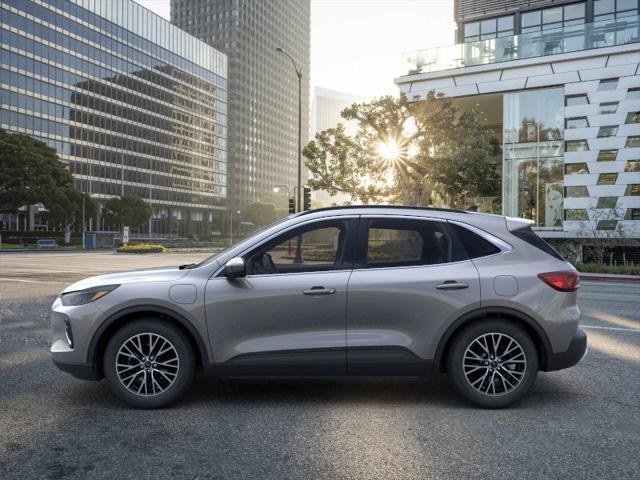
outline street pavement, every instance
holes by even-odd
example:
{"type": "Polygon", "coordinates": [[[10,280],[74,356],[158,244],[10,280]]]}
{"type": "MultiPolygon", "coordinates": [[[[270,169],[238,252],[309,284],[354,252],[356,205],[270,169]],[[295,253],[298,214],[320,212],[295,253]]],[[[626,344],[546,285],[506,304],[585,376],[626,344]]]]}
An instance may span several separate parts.
{"type": "Polygon", "coordinates": [[[145,267],[191,263],[207,255],[199,254],[127,256],[99,253],[58,253],[0,254],[0,475],[1,479],[132,478],[239,478],[372,479],[485,478],[640,478],[640,283],[583,282],[578,299],[583,315],[581,322],[589,336],[589,354],[577,367],[559,372],[540,373],[532,393],[510,409],[491,411],[471,407],[453,393],[444,376],[429,380],[235,381],[199,377],[184,401],[171,409],[150,412],[132,409],[115,399],[104,382],[83,382],[56,370],[49,358],[48,310],[55,296],[66,284],[88,275],[145,267]]]}

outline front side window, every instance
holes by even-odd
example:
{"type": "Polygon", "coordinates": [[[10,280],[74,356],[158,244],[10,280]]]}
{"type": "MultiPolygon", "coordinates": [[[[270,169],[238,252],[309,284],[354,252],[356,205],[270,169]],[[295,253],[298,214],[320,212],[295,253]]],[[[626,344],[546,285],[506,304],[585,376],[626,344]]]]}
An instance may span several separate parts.
{"type": "Polygon", "coordinates": [[[441,264],[449,261],[450,242],[439,222],[424,220],[387,219],[371,219],[368,223],[365,266],[372,268],[441,264]]]}
{"type": "Polygon", "coordinates": [[[335,221],[300,227],[286,233],[274,241],[250,254],[247,259],[247,268],[248,274],[253,275],[295,273],[333,270],[342,267],[342,255],[346,231],[346,223],[342,221],[335,221]]]}

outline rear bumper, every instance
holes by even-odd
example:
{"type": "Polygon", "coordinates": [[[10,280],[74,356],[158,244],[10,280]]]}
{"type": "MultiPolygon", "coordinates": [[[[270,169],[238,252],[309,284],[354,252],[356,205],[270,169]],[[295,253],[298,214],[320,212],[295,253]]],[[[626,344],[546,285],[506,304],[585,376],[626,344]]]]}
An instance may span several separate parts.
{"type": "Polygon", "coordinates": [[[569,347],[566,351],[548,355],[544,371],[555,371],[571,367],[575,365],[586,355],[587,349],[587,336],[585,332],[579,329],[578,329],[570,343],[569,347]]]}

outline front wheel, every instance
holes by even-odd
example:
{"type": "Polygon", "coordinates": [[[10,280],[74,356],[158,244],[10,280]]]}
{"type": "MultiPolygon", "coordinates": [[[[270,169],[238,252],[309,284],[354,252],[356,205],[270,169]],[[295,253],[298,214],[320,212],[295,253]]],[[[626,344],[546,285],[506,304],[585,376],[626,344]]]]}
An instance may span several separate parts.
{"type": "Polygon", "coordinates": [[[104,368],[105,376],[112,390],[119,398],[132,405],[141,408],[160,408],[175,402],[181,398],[192,382],[195,372],[195,361],[193,348],[183,332],[170,323],[160,319],[149,318],[134,321],[126,325],[116,332],[108,343],[104,356],[104,368]]]}
{"type": "Polygon", "coordinates": [[[484,320],[464,329],[454,340],[447,359],[447,370],[451,383],[460,394],[473,403],[484,408],[497,408],[504,407],[522,398],[530,389],[535,381],[538,370],[538,354],[535,346],[525,331],[516,325],[498,320],[484,320]]]}

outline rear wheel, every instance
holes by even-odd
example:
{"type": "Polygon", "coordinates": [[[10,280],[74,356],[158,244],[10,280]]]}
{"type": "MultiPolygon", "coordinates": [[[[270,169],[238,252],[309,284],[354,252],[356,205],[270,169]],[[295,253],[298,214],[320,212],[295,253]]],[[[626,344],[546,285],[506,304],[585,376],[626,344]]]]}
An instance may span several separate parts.
{"type": "Polygon", "coordinates": [[[506,406],[522,398],[530,389],[535,381],[538,370],[538,354],[535,346],[525,331],[516,325],[498,320],[486,320],[474,324],[466,328],[455,337],[447,359],[447,370],[451,383],[460,394],[475,404],[485,408],[498,408],[506,406]]]}
{"type": "Polygon", "coordinates": [[[118,397],[131,405],[142,408],[158,408],[166,406],[179,400],[191,384],[195,371],[195,362],[194,353],[189,341],[183,332],[171,324],[163,320],[149,318],[134,321],[117,331],[108,343],[104,357],[104,367],[105,375],[111,388],[118,397]]]}

